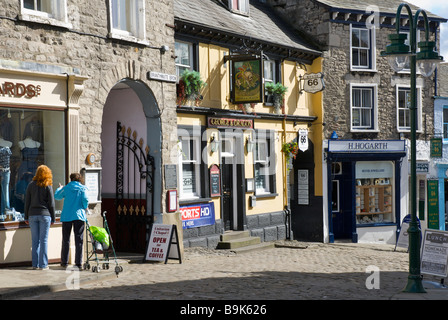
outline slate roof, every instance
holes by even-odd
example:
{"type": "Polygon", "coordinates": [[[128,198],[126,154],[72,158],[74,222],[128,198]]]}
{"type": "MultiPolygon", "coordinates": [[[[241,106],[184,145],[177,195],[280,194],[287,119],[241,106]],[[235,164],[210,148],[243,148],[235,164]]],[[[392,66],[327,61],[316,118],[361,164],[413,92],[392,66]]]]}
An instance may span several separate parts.
{"type": "MultiPolygon", "coordinates": [[[[277,54],[287,54],[291,49],[296,52],[300,51],[307,54],[307,59],[312,59],[321,55],[321,52],[306,41],[288,25],[267,6],[254,1],[250,3],[250,16],[244,16],[230,12],[219,0],[174,0],[174,15],[177,28],[182,24],[186,24],[192,26],[196,26],[196,36],[206,37],[206,32],[200,32],[201,27],[209,32],[209,39],[225,41],[223,34],[232,35],[241,42],[241,38],[252,40],[264,44],[268,44],[270,49],[274,47],[280,47],[284,49],[277,54]]],[[[183,30],[178,28],[176,32],[183,32],[183,30]]]]}
{"type": "MultiPolygon", "coordinates": [[[[403,0],[365,0],[361,1],[357,0],[315,0],[315,1],[333,9],[339,9],[344,11],[348,11],[365,12],[367,7],[370,5],[375,6],[379,8],[380,13],[386,14],[390,14],[395,15],[400,4],[406,2],[411,8],[414,13],[420,8],[403,0]]],[[[448,21],[444,18],[430,12],[423,7],[428,16],[431,20],[435,20],[448,21]]],[[[402,16],[407,15],[407,10],[403,8],[402,13],[401,11],[402,16]]]]}

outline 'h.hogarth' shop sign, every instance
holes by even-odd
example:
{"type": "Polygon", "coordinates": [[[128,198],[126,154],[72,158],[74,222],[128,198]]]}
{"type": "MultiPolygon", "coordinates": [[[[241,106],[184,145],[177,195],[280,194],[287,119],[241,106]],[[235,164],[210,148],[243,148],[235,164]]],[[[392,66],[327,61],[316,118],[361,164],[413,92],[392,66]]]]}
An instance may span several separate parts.
{"type": "Polygon", "coordinates": [[[371,153],[374,152],[405,152],[405,140],[328,140],[328,152],[344,152],[348,153],[365,152],[371,153]]]}
{"type": "Polygon", "coordinates": [[[208,120],[208,127],[213,128],[224,128],[245,129],[252,129],[253,127],[253,119],[247,119],[229,118],[213,117],[209,117],[208,120]]]}

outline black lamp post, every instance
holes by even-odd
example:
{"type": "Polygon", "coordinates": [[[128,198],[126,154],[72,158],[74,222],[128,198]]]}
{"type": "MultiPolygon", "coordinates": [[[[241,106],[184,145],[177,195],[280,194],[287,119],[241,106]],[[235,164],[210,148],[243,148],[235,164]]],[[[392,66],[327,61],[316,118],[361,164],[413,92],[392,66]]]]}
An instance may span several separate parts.
{"type": "Polygon", "coordinates": [[[410,65],[411,92],[410,118],[411,124],[411,164],[410,211],[411,219],[408,231],[409,237],[409,270],[408,281],[404,291],[418,293],[426,292],[423,287],[420,270],[420,232],[418,226],[416,208],[417,203],[416,194],[416,131],[417,109],[417,98],[416,79],[417,63],[420,72],[423,76],[428,77],[432,74],[438,64],[443,59],[438,53],[434,51],[435,46],[435,42],[429,40],[429,26],[426,12],[420,8],[413,17],[411,9],[408,4],[403,3],[398,6],[396,17],[396,33],[389,36],[391,43],[380,55],[388,57],[391,67],[396,71],[401,71],[406,65],[409,58],[410,65]],[[408,12],[410,40],[408,45],[404,44],[408,35],[399,33],[401,11],[404,6],[408,12]],[[426,39],[417,44],[421,51],[417,53],[416,38],[416,33],[418,29],[418,21],[420,13],[423,15],[426,39]]]}

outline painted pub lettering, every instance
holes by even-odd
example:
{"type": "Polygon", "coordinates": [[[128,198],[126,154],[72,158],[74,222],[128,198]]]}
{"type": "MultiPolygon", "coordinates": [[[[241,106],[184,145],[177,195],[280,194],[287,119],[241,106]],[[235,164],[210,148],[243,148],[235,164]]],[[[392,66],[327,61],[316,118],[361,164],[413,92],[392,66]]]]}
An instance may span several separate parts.
{"type": "Polygon", "coordinates": [[[40,95],[41,87],[40,85],[34,86],[36,85],[30,84],[26,85],[22,83],[17,83],[5,81],[4,83],[0,84],[0,95],[5,96],[11,96],[19,98],[22,97],[31,98],[36,97],[40,95]]]}

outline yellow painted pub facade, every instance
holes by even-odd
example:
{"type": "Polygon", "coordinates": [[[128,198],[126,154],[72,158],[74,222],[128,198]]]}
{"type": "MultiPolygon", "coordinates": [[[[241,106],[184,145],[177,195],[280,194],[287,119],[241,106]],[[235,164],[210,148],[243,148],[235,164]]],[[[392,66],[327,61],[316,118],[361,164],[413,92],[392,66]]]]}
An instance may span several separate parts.
{"type": "MultiPolygon", "coordinates": [[[[322,238],[322,88],[312,92],[306,86],[316,84],[323,85],[320,52],[297,41],[287,45],[278,43],[284,36],[284,29],[269,17],[268,11],[260,4],[250,5],[248,14],[244,16],[247,30],[256,30],[258,25],[267,25],[279,36],[271,43],[266,43],[263,35],[249,39],[242,35],[231,40],[232,36],[224,30],[215,31],[212,17],[204,17],[202,21],[192,21],[181,1],[175,1],[176,66],[179,79],[177,115],[177,134],[178,148],[172,155],[177,158],[178,178],[177,189],[183,228],[184,246],[201,246],[216,247],[220,241],[220,235],[226,232],[248,230],[251,236],[260,237],[262,242],[291,238],[322,238]],[[205,85],[201,86],[200,96],[190,102],[182,97],[185,84],[182,77],[184,70],[197,71],[205,85]],[[286,89],[278,107],[272,100],[269,84],[283,84],[286,89]],[[259,93],[259,102],[253,99],[259,93]]],[[[217,6],[208,10],[209,15],[219,16],[222,24],[229,21],[241,19],[241,13],[217,6]]]]}

